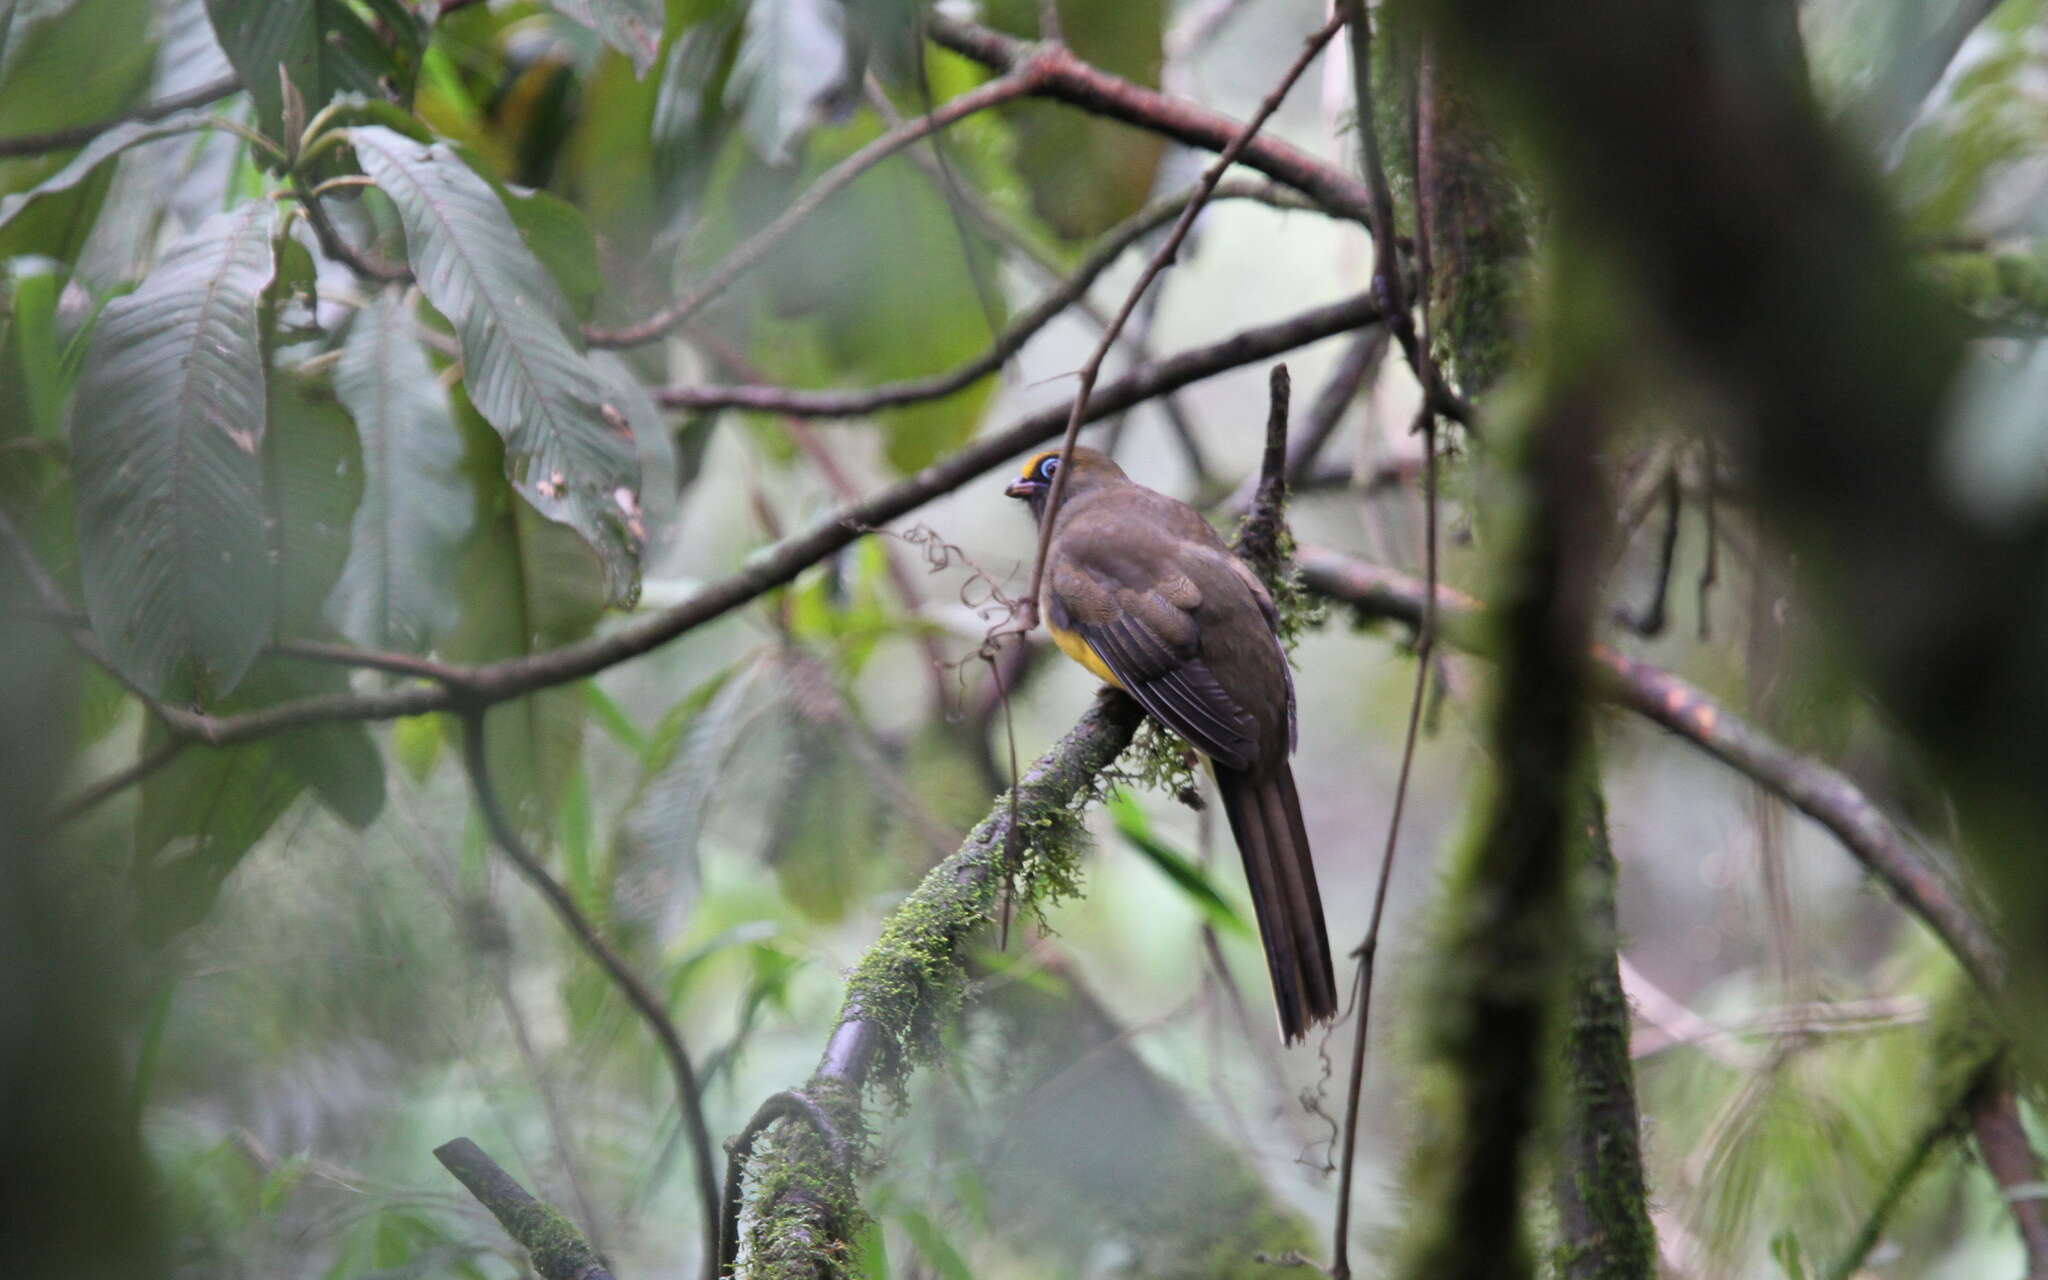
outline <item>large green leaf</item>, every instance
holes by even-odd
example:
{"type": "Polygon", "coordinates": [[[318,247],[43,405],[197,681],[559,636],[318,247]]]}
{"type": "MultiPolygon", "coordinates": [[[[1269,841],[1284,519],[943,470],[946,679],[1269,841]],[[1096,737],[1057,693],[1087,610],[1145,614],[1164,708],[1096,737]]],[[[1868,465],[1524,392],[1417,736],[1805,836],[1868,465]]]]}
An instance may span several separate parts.
{"type": "MultiPolygon", "coordinates": [[[[1026,101],[1005,109],[1017,132],[1017,166],[1029,185],[1033,209],[1054,229],[1073,240],[1093,237],[1139,209],[1149,197],[1164,147],[1164,137],[1074,111],[1063,104],[1026,101]]],[[[1152,88],[1160,84],[1166,4],[1161,0],[1063,0],[1058,6],[1063,38],[1078,56],[1092,64],[1152,88]]],[[[985,6],[985,20],[1001,30],[1036,37],[1040,0],[993,0],[985,6]]]]}
{"type": "Polygon", "coordinates": [[[118,668],[154,696],[177,696],[199,689],[218,695],[233,688],[267,639],[274,608],[260,456],[267,415],[265,371],[258,310],[273,273],[271,205],[251,201],[209,221],[172,247],[135,292],[108,304],[89,346],[73,417],[72,438],[84,595],[93,626],[118,668]]]}
{"type": "Polygon", "coordinates": [[[354,424],[335,399],[333,389],[309,377],[286,375],[273,387],[271,428],[266,444],[271,484],[270,499],[276,516],[279,574],[278,632],[290,637],[311,637],[327,631],[320,612],[350,553],[351,524],[365,489],[361,450],[354,424]]]}
{"type": "MultiPolygon", "coordinates": [[[[200,921],[211,908],[225,879],[301,793],[309,789],[330,810],[357,830],[368,826],[380,813],[384,799],[383,764],[367,728],[354,722],[315,726],[223,749],[192,748],[143,782],[137,819],[135,872],[144,934],[159,941],[200,921]]],[[[340,668],[272,655],[259,662],[223,710],[248,711],[298,698],[347,692],[348,677],[340,668]]],[[[152,728],[144,750],[161,740],[152,728]]]]}
{"type": "MultiPolygon", "coordinates": [[[[102,133],[57,171],[28,189],[0,197],[0,232],[9,228],[30,206],[49,197],[76,189],[107,161],[132,147],[206,127],[209,113],[197,110],[173,115],[152,123],[128,122],[102,133]]],[[[0,235],[0,257],[26,251],[16,236],[0,235]]]]}
{"type": "Polygon", "coordinates": [[[142,89],[149,75],[153,49],[150,0],[76,0],[24,9],[13,24],[5,61],[0,64],[0,136],[40,132],[96,120],[116,111],[142,89]]]}
{"type": "Polygon", "coordinates": [[[389,50],[346,0],[205,0],[217,36],[255,105],[260,129],[275,140],[290,144],[283,118],[285,100],[280,68],[288,76],[308,115],[318,111],[339,93],[354,91],[373,98],[383,96],[387,83],[408,99],[421,40],[417,20],[402,4],[374,4],[380,22],[395,36],[389,50]]]}
{"type": "Polygon", "coordinates": [[[609,599],[628,604],[637,594],[637,544],[628,525],[637,506],[639,467],[622,412],[582,348],[568,303],[487,181],[465,165],[447,144],[422,145],[381,126],[353,128],[349,134],[364,170],[393,201],[405,227],[409,258],[427,298],[455,325],[464,353],[466,389],[478,410],[504,437],[506,473],[529,503],[549,519],[570,526],[598,552],[609,599]]]}
{"type": "Polygon", "coordinates": [[[843,8],[832,0],[758,0],[747,8],[745,28],[727,91],[740,107],[743,128],[759,152],[772,163],[781,163],[845,83],[848,67],[843,8]]]}
{"type": "MultiPolygon", "coordinates": [[[[570,643],[587,635],[603,612],[602,574],[588,546],[566,529],[540,518],[506,483],[503,444],[458,389],[451,405],[464,446],[463,471],[476,497],[477,520],[457,561],[461,616],[442,647],[451,659],[484,661],[522,656],[570,643]]],[[[548,843],[555,833],[555,810],[579,761],[585,709],[583,696],[572,686],[541,691],[496,708],[487,719],[487,753],[499,789],[524,832],[537,843],[548,843]]]]}
{"type": "MultiPolygon", "coordinates": [[[[957,226],[939,189],[907,162],[901,160],[880,165],[813,215],[805,232],[777,254],[758,280],[781,322],[754,335],[750,353],[774,380],[799,385],[838,382],[869,384],[942,371],[985,351],[1003,317],[999,290],[978,287],[996,281],[996,254],[983,234],[957,226]],[[791,329],[817,336],[815,346],[791,341],[791,329]]],[[[928,464],[972,435],[994,379],[982,379],[950,396],[877,414],[886,429],[888,460],[906,474],[928,464]]],[[[874,138],[881,126],[870,116],[845,126],[819,131],[811,143],[805,171],[822,169],[874,138]]]]}
{"type": "Polygon", "coordinates": [[[337,391],[356,423],[362,453],[363,501],[356,511],[347,560],[328,603],[328,615],[346,636],[364,646],[423,652],[453,628],[458,615],[456,554],[473,522],[474,497],[462,471],[462,443],[441,388],[420,346],[412,311],[396,291],[388,291],[367,303],[354,321],[335,373],[337,391]]]}
{"type": "MultiPolygon", "coordinates": [[[[152,51],[148,0],[73,0],[23,6],[12,25],[7,59],[0,67],[0,136],[42,132],[106,117],[131,102],[148,81],[152,51]],[[136,33],[131,37],[109,40],[108,32],[136,33]]],[[[9,216],[13,226],[0,239],[0,257],[34,253],[74,262],[96,220],[107,183],[105,171],[82,173],[79,180],[9,216]]],[[[27,191],[67,167],[67,156],[55,153],[0,160],[0,194],[27,191]]]]}
{"type": "Polygon", "coordinates": [[[644,76],[658,56],[663,24],[661,0],[546,0],[548,7],[591,31],[630,59],[637,75],[644,76]]]}

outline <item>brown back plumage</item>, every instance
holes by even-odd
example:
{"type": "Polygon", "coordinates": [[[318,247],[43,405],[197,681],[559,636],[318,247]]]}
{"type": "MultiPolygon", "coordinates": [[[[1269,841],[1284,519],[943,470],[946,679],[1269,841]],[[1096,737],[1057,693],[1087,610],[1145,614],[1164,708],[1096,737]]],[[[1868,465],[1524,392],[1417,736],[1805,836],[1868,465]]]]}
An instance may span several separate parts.
{"type": "MultiPolygon", "coordinates": [[[[1048,556],[1040,613],[1060,646],[1103,678],[1128,691],[1147,711],[1209,757],[1245,869],[1272,978],[1283,1037],[1290,1042],[1338,1012],[1334,975],[1313,864],[1288,760],[1295,738],[1294,693],[1270,595],[1194,508],[1129,480],[1113,460],[1095,450],[1075,449],[1048,556]]],[[[1053,451],[1033,457],[1009,490],[1041,519],[1059,455],[1053,451]]]]}

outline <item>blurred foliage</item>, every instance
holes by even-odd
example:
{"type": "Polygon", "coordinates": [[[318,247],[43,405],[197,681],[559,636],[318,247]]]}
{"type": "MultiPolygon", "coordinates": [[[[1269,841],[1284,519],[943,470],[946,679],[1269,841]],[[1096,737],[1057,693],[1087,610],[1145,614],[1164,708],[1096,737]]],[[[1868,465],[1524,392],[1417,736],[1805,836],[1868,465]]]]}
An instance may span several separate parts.
{"type": "MultiPolygon", "coordinates": [[[[0,830],[4,1156],[23,1184],[0,1223],[30,1277],[514,1277],[524,1263],[427,1155],[465,1130],[586,1225],[627,1275],[690,1274],[689,1153],[665,1068],[629,1008],[491,853],[461,777],[452,717],[322,724],[217,749],[195,742],[136,786],[50,830],[52,810],[166,744],[141,696],[220,716],[404,685],[408,677],[307,661],[279,647],[338,642],[453,663],[513,660],[599,635],[729,573],[842,500],[937,462],[1009,410],[1064,398],[1080,350],[1064,321],[1004,377],[798,438],[772,413],[665,415],[655,389],[720,381],[856,387],[947,370],[985,350],[1040,275],[1145,203],[1177,157],[1165,138],[1041,100],[979,115],[864,175],[674,335],[618,353],[585,340],[682,297],[834,165],[986,73],[916,39],[917,0],[0,0],[0,143],[113,118],[232,75],[241,88],[59,148],[0,147],[0,507],[69,603],[50,608],[12,555],[0,555],[0,830]],[[82,622],[113,669],[82,662],[66,634],[82,622]]],[[[486,753],[516,822],[581,909],[658,990],[692,1043],[719,1135],[810,1065],[881,914],[989,812],[1015,743],[1027,761],[1076,711],[1080,685],[1042,674],[989,700],[974,652],[988,585],[951,566],[926,585],[912,547],[868,538],[754,605],[634,663],[494,707],[486,753]]],[[[878,1138],[860,1250],[876,1275],[1260,1275],[1252,1256],[1314,1249],[1330,1218],[1322,1113],[1341,1102],[1318,1054],[1272,1051],[1256,939],[1184,744],[1151,727],[1090,797],[1115,799],[1094,861],[1074,813],[1038,815],[1008,953],[984,952],[966,1019],[917,1029],[934,1063],[878,1138]]],[[[1809,939],[1787,963],[1747,887],[1764,841],[1743,793],[1659,739],[1608,745],[1628,943],[1724,1032],[1640,1063],[1656,1199],[1699,1248],[1697,1274],[1824,1274],[1983,1038],[1947,960],[1800,827],[1783,841],[1809,939]],[[1840,1028],[1832,1007],[1881,997],[1908,1014],[1840,1028]],[[1790,1008],[1803,1030],[1742,1029],[1790,1008]]],[[[1869,145],[1926,272],[1983,332],[1939,461],[1961,501],[2020,520],[2045,503],[2042,5],[2007,0],[1917,96],[1897,66],[1957,5],[1811,0],[1802,10],[1816,95],[1869,145]]],[[[1619,641],[1703,684],[1797,748],[1840,760],[1933,844],[1952,840],[1951,805],[1790,585],[1789,556],[1748,518],[1745,478],[1696,444],[1714,410],[1677,396],[1602,459],[1619,474],[1652,453],[1677,467],[1684,496],[1667,635],[1619,641]],[[1707,488],[1718,491],[1721,586],[1699,594],[1707,488]]],[[[1369,893],[1409,683],[1393,637],[1332,634],[1304,593],[1280,592],[1301,669],[1304,788],[1340,947],[1369,893]]],[[[1235,6],[1065,1],[1056,16],[1075,54],[1144,85],[1193,85],[1242,118],[1321,9],[1289,0],[1235,6]],[[1225,22],[1186,47],[1183,23],[1225,22]]],[[[1356,287],[1366,252],[1352,230],[1219,208],[1183,255],[1155,346],[1356,287]]],[[[1869,1266],[1882,1276],[1986,1275],[2014,1256],[1996,1187],[1949,1143],[1904,1199],[1869,1266]]],[[[1455,264],[1488,350],[1441,330],[1454,373],[1511,389],[1521,238],[1548,215],[1502,185],[1455,264]]],[[[1442,459],[1446,577],[1461,582],[1498,549],[1502,492],[1483,438],[1442,459]]],[[[1421,509],[1403,484],[1300,499],[1303,534],[1412,562],[1421,509]]],[[[1362,1239],[1403,1212],[1389,1181],[1410,1133],[1410,1049],[1397,1025],[1368,1097],[1362,1239]]],[[[1453,830],[1458,783],[1478,769],[1457,662],[1417,766],[1415,853],[1453,830]]],[[[1358,470],[1416,468],[1398,372],[1340,420],[1358,470]]],[[[1025,521],[984,483],[941,512],[996,580],[1029,551],[1025,521]]],[[[1185,398],[1206,453],[1244,465],[1264,395],[1219,382],[1185,398]]],[[[1306,89],[1270,127],[1307,151],[1343,158],[1356,122],[1306,89]]],[[[1611,594],[1637,600],[1654,578],[1654,516],[1619,560],[1611,594]]],[[[1132,470],[1174,474],[1144,409],[1130,428],[1132,470]]],[[[1035,40],[1044,5],[990,0],[988,23],[1035,40]]],[[[1397,915],[1418,916],[1429,859],[1396,887],[1397,915]]]]}

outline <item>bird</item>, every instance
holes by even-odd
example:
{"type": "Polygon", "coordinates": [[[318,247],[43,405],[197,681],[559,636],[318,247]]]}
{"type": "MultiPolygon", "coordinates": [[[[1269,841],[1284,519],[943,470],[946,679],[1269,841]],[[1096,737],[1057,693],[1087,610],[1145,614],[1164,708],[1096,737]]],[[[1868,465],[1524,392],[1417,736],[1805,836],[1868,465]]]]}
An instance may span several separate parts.
{"type": "MultiPolygon", "coordinates": [[[[1289,760],[1298,732],[1291,667],[1279,636],[1277,611],[1266,587],[1193,507],[1131,480],[1115,461],[1097,449],[1073,448],[1045,557],[1038,611],[1054,643],[1099,679],[1131,695],[1149,715],[1192,745],[1208,761],[1241,856],[1271,979],[1283,1043],[1292,1044],[1339,1011],[1332,962],[1313,861],[1289,760]]],[[[1061,461],[1059,449],[1034,454],[1004,493],[1026,503],[1041,527],[1061,461]]]]}

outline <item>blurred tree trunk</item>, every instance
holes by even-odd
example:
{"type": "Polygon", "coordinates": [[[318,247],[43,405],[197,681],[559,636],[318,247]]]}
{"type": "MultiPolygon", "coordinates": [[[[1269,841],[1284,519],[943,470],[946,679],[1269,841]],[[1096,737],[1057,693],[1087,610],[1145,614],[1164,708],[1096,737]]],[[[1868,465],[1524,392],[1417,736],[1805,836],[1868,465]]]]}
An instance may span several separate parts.
{"type": "Polygon", "coordinates": [[[1572,969],[1570,1006],[1563,1058],[1564,1110],[1562,1140],[1552,1179],[1562,1235],[1558,1271],[1570,1280],[1639,1280],[1655,1275],[1657,1247],[1648,1214],[1633,1066],[1629,1051],[1630,1009],[1621,985],[1617,953],[1616,888],[1617,868],[1608,837],[1604,803],[1594,770],[1588,770],[1589,786],[1577,830],[1579,897],[1584,949],[1572,969]]]}

